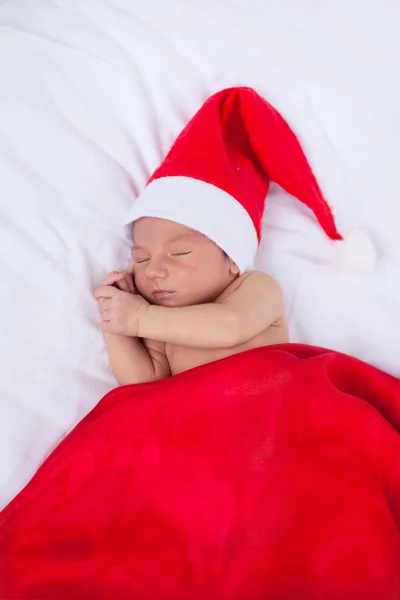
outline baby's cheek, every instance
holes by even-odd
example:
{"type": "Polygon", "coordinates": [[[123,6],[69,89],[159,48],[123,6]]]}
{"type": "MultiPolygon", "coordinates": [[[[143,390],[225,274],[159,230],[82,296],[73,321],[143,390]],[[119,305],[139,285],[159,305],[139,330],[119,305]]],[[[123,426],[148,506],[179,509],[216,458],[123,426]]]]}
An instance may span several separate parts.
{"type": "Polygon", "coordinates": [[[149,294],[149,284],[148,280],[144,277],[143,273],[137,271],[135,272],[134,273],[134,281],[137,292],[141,295],[145,297],[149,294]]]}

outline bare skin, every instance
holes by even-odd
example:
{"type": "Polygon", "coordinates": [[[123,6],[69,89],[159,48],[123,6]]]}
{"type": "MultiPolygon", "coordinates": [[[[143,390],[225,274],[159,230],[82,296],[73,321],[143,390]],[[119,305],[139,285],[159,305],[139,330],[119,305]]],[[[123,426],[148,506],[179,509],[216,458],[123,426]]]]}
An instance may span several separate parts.
{"type": "Polygon", "coordinates": [[[175,222],[157,218],[143,218],[134,223],[134,247],[132,253],[133,262],[126,273],[111,272],[95,293],[102,316],[102,328],[105,334],[112,369],[119,384],[123,385],[157,380],[250,349],[289,341],[281,291],[276,281],[264,273],[253,271],[240,275],[237,267],[216,244],[201,234],[175,222]]]}
{"type": "MultiPolygon", "coordinates": [[[[177,374],[194,367],[209,363],[250,349],[276,344],[289,342],[289,337],[285,319],[283,315],[271,325],[248,340],[231,347],[213,348],[195,348],[174,344],[166,344],[166,355],[171,368],[172,374],[177,374]]],[[[229,285],[215,301],[221,303],[230,296],[234,294],[240,286],[248,286],[245,292],[251,294],[251,287],[253,283],[249,277],[253,278],[259,275],[255,272],[251,272],[238,277],[233,283],[229,285]]]]}

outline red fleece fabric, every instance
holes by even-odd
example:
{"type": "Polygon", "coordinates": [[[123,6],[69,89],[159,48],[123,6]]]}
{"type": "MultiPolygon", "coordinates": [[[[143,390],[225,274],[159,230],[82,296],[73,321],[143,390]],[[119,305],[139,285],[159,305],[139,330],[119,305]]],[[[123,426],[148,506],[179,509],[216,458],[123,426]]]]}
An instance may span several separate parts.
{"type": "Polygon", "coordinates": [[[400,596],[400,381],[366,364],[336,352],[299,345],[286,345],[254,349],[158,382],[122,387],[110,392],[80,424],[59,444],[23,491],[0,514],[0,595],[1,599],[188,600],[398,600],[400,596]]]}

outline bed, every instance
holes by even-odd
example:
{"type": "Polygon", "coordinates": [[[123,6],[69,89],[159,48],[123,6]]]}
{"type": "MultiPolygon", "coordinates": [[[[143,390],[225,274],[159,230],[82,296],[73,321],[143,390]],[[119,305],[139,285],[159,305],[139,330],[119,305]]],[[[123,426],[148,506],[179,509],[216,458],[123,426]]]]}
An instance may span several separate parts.
{"type": "Polygon", "coordinates": [[[400,242],[398,226],[400,83],[399,7],[389,0],[374,5],[352,0],[320,3],[292,0],[148,0],[144,3],[132,0],[1,0],[0,5],[0,147],[2,284],[1,288],[0,507],[4,507],[29,480],[50,450],[78,423],[115,384],[109,366],[92,291],[110,269],[124,269],[130,256],[131,230],[123,224],[129,207],[184,125],[209,95],[229,85],[252,86],[283,114],[297,134],[333,209],[340,231],[361,228],[369,234],[378,252],[378,264],[372,272],[362,276],[340,275],[327,265],[330,246],[311,214],[301,204],[273,186],[263,221],[263,239],[256,265],[274,275],[283,285],[292,341],[332,348],[352,355],[396,376],[400,375],[400,268],[400,242]]]}

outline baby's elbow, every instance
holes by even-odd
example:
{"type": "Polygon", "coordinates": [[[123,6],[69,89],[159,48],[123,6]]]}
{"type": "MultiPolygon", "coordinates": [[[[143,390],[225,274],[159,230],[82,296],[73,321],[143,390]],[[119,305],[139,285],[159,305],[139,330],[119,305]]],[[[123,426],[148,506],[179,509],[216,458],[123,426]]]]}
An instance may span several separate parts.
{"type": "Polygon", "coordinates": [[[162,371],[154,369],[154,370],[145,371],[140,373],[129,373],[121,375],[115,377],[119,386],[135,385],[136,384],[150,383],[156,381],[166,378],[170,376],[170,372],[163,370],[162,371]]]}
{"type": "Polygon", "coordinates": [[[164,376],[159,374],[152,375],[134,378],[122,378],[116,379],[119,387],[138,384],[149,383],[163,379],[167,377],[167,375],[164,376]]]}

